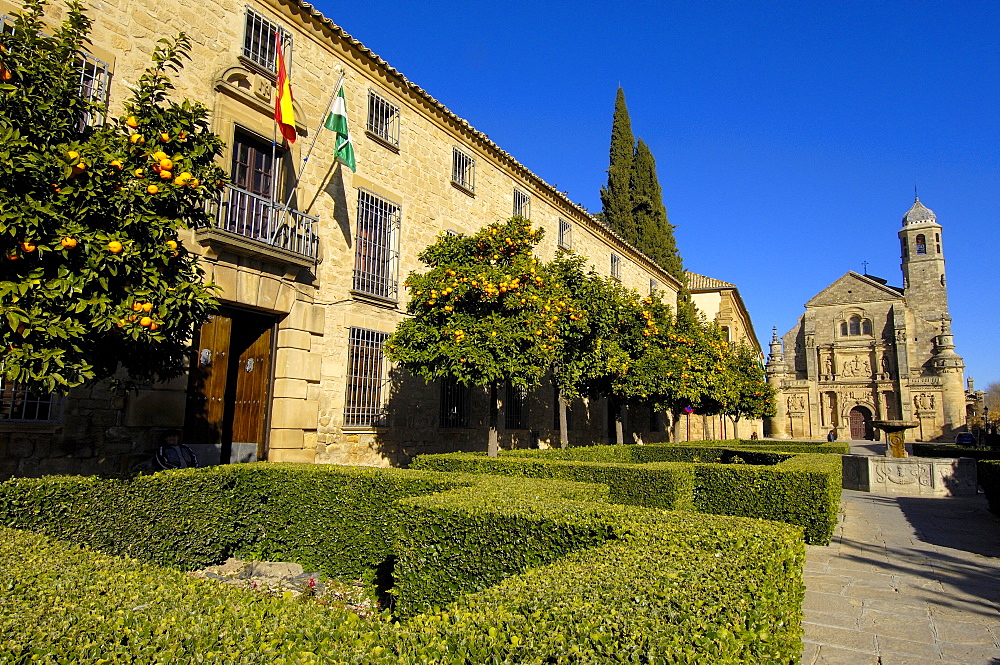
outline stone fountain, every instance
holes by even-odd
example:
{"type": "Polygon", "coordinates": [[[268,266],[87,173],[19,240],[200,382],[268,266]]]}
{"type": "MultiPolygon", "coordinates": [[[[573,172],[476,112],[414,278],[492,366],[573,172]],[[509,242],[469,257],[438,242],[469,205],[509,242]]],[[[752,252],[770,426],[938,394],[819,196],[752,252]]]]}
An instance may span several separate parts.
{"type": "Polygon", "coordinates": [[[920,423],[898,420],[884,420],[871,423],[886,435],[887,443],[885,456],[843,455],[843,488],[848,489],[894,495],[959,496],[977,494],[976,460],[970,458],[926,458],[909,456],[905,449],[905,431],[918,427],[920,423]]]}

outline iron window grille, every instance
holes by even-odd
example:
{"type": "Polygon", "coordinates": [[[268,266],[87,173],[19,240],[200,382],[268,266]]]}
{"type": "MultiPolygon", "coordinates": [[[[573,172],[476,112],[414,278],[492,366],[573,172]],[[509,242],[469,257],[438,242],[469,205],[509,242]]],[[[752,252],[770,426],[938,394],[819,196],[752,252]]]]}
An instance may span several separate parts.
{"type": "Polygon", "coordinates": [[[367,130],[374,135],[393,146],[399,147],[400,108],[384,98],[373,90],[369,88],[367,130]]]}
{"type": "Polygon", "coordinates": [[[458,148],[456,146],[453,150],[452,182],[471,192],[475,192],[475,159],[458,148]]]}
{"type": "Polygon", "coordinates": [[[449,378],[441,381],[439,424],[440,428],[469,428],[469,391],[467,387],[454,379],[449,378]]]}
{"type": "Polygon", "coordinates": [[[505,429],[527,429],[527,421],[526,390],[508,383],[506,386],[506,396],[504,404],[505,408],[505,429]]]}
{"type": "Polygon", "coordinates": [[[572,249],[572,227],[570,223],[562,219],[559,220],[558,239],[558,247],[568,250],[572,249]]]}
{"type": "Polygon", "coordinates": [[[661,432],[663,428],[662,425],[662,414],[656,407],[651,405],[649,408],[649,428],[650,432],[661,432]]]}
{"type": "Polygon", "coordinates": [[[530,219],[530,195],[523,191],[515,188],[513,192],[513,215],[522,217],[526,219],[530,219]]]}
{"type": "Polygon", "coordinates": [[[398,278],[400,215],[400,206],[365,189],[359,187],[358,200],[356,251],[353,287],[355,291],[395,301],[398,296],[398,278]]]}
{"type": "Polygon", "coordinates": [[[286,73],[290,75],[292,63],[292,38],[291,33],[266,17],[247,5],[246,11],[242,56],[271,74],[277,74],[277,52],[275,34],[280,35],[285,63],[286,73]]]}
{"type": "Polygon", "coordinates": [[[65,401],[62,397],[54,395],[38,395],[31,393],[24,387],[19,384],[0,379],[0,422],[19,422],[52,423],[61,422],[65,401]]]}
{"type": "Polygon", "coordinates": [[[348,352],[347,385],[344,418],[344,425],[348,427],[364,427],[383,426],[387,424],[386,410],[382,400],[388,382],[383,347],[389,334],[351,326],[348,352]]]}
{"type": "Polygon", "coordinates": [[[924,234],[918,234],[915,240],[916,250],[916,254],[921,255],[926,254],[926,240],[924,234]]]}
{"type": "Polygon", "coordinates": [[[651,278],[649,281],[649,295],[653,295],[659,290],[660,286],[657,280],[651,278]]]}
{"type": "Polygon", "coordinates": [[[617,280],[621,281],[621,266],[622,260],[620,256],[612,252],[611,257],[610,265],[611,277],[617,280]]]}
{"type": "MultiPolygon", "coordinates": [[[[80,72],[78,89],[84,100],[98,107],[85,111],[79,122],[78,129],[82,131],[85,127],[103,125],[106,115],[106,107],[110,88],[111,72],[110,64],[84,51],[79,51],[77,55],[77,66],[80,72]]],[[[0,14],[0,33],[14,34],[13,18],[5,14],[0,14]]]]}

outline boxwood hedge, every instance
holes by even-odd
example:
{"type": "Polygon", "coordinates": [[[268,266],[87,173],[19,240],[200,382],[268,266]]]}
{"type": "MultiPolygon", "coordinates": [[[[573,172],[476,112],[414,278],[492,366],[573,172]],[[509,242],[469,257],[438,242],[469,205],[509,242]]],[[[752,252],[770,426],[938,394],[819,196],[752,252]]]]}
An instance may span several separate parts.
{"type": "Polygon", "coordinates": [[[51,478],[0,483],[0,515],[6,524],[47,531],[88,545],[71,545],[24,531],[0,530],[0,662],[89,662],[390,663],[702,663],[796,663],[800,653],[803,547],[800,528],[775,523],[610,504],[602,486],[572,482],[405,471],[280,465],[247,466],[172,472],[130,482],[51,478]],[[355,570],[388,554],[395,559],[396,588],[404,622],[364,622],[339,609],[261,596],[185,576],[147,562],[167,560],[179,567],[192,567],[246,548],[307,561],[346,560],[326,570],[355,570]],[[114,510],[124,510],[118,528],[103,534],[114,510]],[[134,555],[146,562],[95,552],[91,548],[134,555]],[[169,545],[148,542],[153,534],[169,539],[169,545]],[[192,500],[187,493],[196,488],[205,492],[192,500]],[[198,544],[214,533],[211,546],[198,544]],[[167,555],[176,546],[184,555],[167,555]]]}
{"type": "Polygon", "coordinates": [[[443,471],[570,479],[608,484],[611,500],[620,503],[677,509],[692,509],[700,512],[775,520],[803,526],[807,543],[828,544],[837,522],[842,480],[841,460],[838,455],[818,453],[796,453],[748,448],[714,446],[699,442],[681,445],[658,444],[638,446],[591,446],[565,449],[508,451],[493,459],[474,453],[456,453],[419,456],[410,468],[443,471]]]}

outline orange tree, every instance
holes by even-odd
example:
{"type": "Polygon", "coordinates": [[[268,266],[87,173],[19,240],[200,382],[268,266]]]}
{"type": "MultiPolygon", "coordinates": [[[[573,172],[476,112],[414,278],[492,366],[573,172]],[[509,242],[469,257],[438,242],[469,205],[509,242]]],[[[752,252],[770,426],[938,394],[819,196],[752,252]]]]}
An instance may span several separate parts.
{"type": "Polygon", "coordinates": [[[387,356],[406,370],[429,381],[450,377],[462,384],[489,387],[491,398],[488,449],[490,455],[497,454],[498,388],[503,381],[521,388],[533,388],[550,368],[563,343],[560,333],[561,322],[577,315],[549,267],[536,259],[533,250],[544,233],[522,218],[515,217],[506,222],[490,224],[473,235],[442,236],[418,256],[428,267],[427,272],[410,274],[405,284],[411,295],[406,309],[412,318],[402,321],[386,343],[387,356]]]}
{"type": "Polygon", "coordinates": [[[719,389],[712,395],[717,404],[716,411],[730,417],[734,425],[734,438],[739,438],[738,427],[741,418],[751,420],[773,416],[775,412],[775,389],[767,383],[765,371],[761,364],[758,352],[746,342],[742,342],[734,347],[730,346],[727,350],[719,389]]]}
{"type": "Polygon", "coordinates": [[[41,0],[29,0],[13,21],[12,32],[0,32],[0,366],[3,378],[38,392],[64,392],[75,386],[113,376],[123,367],[131,385],[181,373],[192,331],[216,306],[211,287],[204,284],[195,258],[178,239],[178,229],[207,221],[206,205],[222,185],[222,171],[213,164],[223,144],[209,129],[204,105],[169,101],[170,73],[178,71],[190,45],[186,36],[161,41],[121,115],[94,126],[84,118],[103,118],[104,108],[87,100],[80,84],[81,49],[86,45],[90,22],[77,2],[70,2],[65,23],[47,34],[41,0]]]}
{"type": "Polygon", "coordinates": [[[670,412],[674,428],[674,440],[679,439],[680,412],[689,406],[704,413],[717,412],[718,405],[712,398],[723,386],[727,348],[718,325],[706,323],[689,300],[681,298],[678,302],[675,316],[671,316],[665,305],[654,298],[647,298],[641,314],[645,321],[645,342],[637,354],[628,374],[618,381],[615,390],[629,400],[647,403],[670,412]]]}
{"type": "Polygon", "coordinates": [[[584,269],[586,258],[577,255],[562,254],[550,265],[554,278],[563,286],[574,312],[559,323],[562,342],[553,365],[553,378],[560,392],[561,447],[568,447],[565,417],[565,400],[579,397],[603,397],[612,401],[611,411],[616,419],[616,441],[621,444],[624,436],[621,416],[622,406],[627,402],[643,401],[649,395],[642,395],[640,390],[631,390],[637,360],[649,349],[651,330],[647,314],[661,321],[669,319],[669,308],[651,298],[641,301],[637,293],[614,280],[584,269]]]}

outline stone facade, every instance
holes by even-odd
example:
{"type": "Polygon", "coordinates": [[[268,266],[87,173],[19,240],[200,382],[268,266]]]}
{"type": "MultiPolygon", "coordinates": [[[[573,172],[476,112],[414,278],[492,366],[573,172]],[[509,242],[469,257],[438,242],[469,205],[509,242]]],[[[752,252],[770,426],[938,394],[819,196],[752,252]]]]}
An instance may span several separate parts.
{"type": "MultiPolygon", "coordinates": [[[[729,341],[736,344],[745,343],[751,346],[763,357],[762,349],[754,330],[750,315],[735,284],[687,271],[687,286],[694,304],[707,320],[717,322],[729,341]]],[[[750,421],[742,420],[736,423],[724,416],[693,415],[683,417],[682,433],[689,440],[748,438],[755,432],[760,437],[763,433],[763,421],[759,419],[750,421]]]]}
{"type": "MultiPolygon", "coordinates": [[[[115,473],[150,454],[164,428],[185,427],[187,440],[208,460],[245,459],[387,465],[406,463],[415,453],[485,448],[485,394],[470,390],[461,427],[441,428],[440,387],[399,375],[374,348],[372,385],[360,392],[349,368],[358,363],[357,334],[377,341],[406,316],[402,281],[410,271],[423,269],[416,254],[443,233],[467,233],[519,211],[547,231],[539,253],[550,259],[560,244],[588,257],[599,272],[609,275],[615,262],[620,282],[645,294],[655,286],[671,300],[680,285],[662,269],[336,25],[300,0],[210,0],[196,6],[113,0],[88,5],[94,22],[91,53],[105,63],[110,77],[109,109],[116,111],[143,70],[159,37],[185,32],[193,42],[191,57],[175,81],[177,96],[204,102],[212,111],[211,126],[227,143],[220,164],[235,176],[236,164],[252,150],[276,186],[262,195],[228,189],[216,228],[192,230],[183,242],[201,253],[207,278],[219,286],[224,309],[211,328],[201,329],[191,377],[127,395],[113,395],[100,387],[78,391],[45,418],[0,421],[0,475],[77,471],[115,473]],[[299,139],[285,151],[268,154],[273,135],[274,71],[244,50],[246,28],[266,26],[256,49],[266,52],[275,29],[285,32],[299,139]],[[333,162],[333,133],[318,128],[341,73],[357,160],[357,173],[333,162]],[[238,229],[238,201],[254,201],[306,243],[282,244],[238,229]],[[386,409],[372,408],[366,423],[345,426],[345,414],[362,393],[386,409]],[[372,229],[361,230],[359,215],[370,225],[372,214],[384,241],[372,252],[372,229]],[[472,160],[473,168],[455,181],[456,150],[472,160]],[[287,212],[285,187],[299,179],[287,212]],[[306,169],[301,161],[315,137],[315,149],[306,169]],[[359,270],[377,285],[359,282],[359,270]]],[[[559,439],[554,424],[552,387],[548,384],[525,398],[525,412],[502,437],[503,446],[547,445],[559,439]]],[[[576,444],[607,441],[608,413],[603,401],[572,404],[570,439],[576,444]]],[[[650,431],[650,418],[643,412],[629,418],[634,439],[657,440],[665,434],[650,431]]],[[[0,0],[0,14],[18,10],[9,0],[0,0]]],[[[56,4],[49,17],[58,22],[62,9],[56,4]]]]}
{"type": "Polygon", "coordinates": [[[806,303],[806,311],[795,326],[779,340],[775,329],[767,369],[769,382],[778,390],[777,415],[768,423],[770,435],[779,438],[823,438],[833,431],[838,439],[876,439],[879,433],[871,427],[871,420],[903,420],[921,423],[910,435],[921,441],[950,441],[966,425],[962,359],[955,353],[948,310],[942,232],[935,215],[917,199],[904,218],[900,235],[903,288],[888,286],[886,280],[849,271],[806,303]]]}

